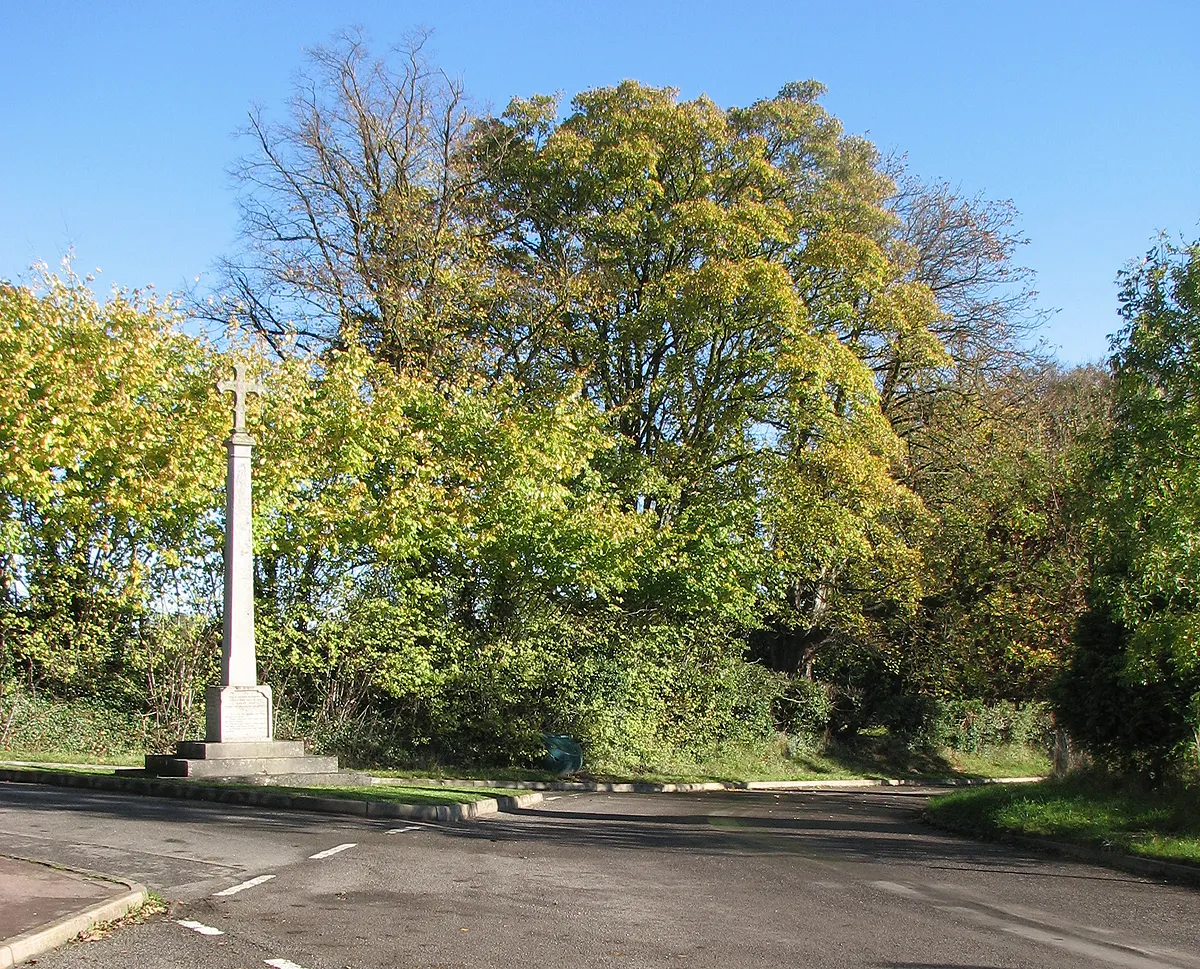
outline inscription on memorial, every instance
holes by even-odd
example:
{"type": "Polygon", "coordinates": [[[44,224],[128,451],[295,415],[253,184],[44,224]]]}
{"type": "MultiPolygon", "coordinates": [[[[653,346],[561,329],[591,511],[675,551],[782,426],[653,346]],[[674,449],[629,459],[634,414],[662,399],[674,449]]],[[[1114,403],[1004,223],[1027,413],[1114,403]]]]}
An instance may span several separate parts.
{"type": "Polygon", "coordinates": [[[228,696],[226,705],[223,710],[224,732],[228,735],[260,735],[265,733],[265,726],[269,711],[269,704],[264,696],[257,691],[238,691],[228,696]]]}
{"type": "Polygon", "coordinates": [[[268,741],[272,739],[272,702],[269,686],[252,687],[210,687],[207,707],[210,712],[207,735],[210,742],[268,741]]]}

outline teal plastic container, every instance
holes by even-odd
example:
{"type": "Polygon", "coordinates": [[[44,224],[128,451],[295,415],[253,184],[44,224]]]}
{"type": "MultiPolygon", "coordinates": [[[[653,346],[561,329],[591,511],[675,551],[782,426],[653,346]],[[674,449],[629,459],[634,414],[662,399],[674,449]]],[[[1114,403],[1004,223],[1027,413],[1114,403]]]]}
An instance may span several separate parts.
{"type": "Polygon", "coordinates": [[[579,743],[571,737],[564,735],[542,734],[546,745],[546,753],[543,759],[542,765],[544,769],[561,774],[567,774],[575,772],[581,769],[583,765],[583,752],[579,743]]]}

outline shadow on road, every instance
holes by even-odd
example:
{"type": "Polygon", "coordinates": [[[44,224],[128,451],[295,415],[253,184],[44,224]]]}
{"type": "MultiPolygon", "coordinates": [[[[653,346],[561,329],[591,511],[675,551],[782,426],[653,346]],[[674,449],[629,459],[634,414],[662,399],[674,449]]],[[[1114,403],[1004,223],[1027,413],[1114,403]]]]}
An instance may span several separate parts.
{"type": "MultiPolygon", "coordinates": [[[[1013,848],[936,832],[918,819],[925,795],[891,791],[820,795],[749,793],[686,796],[687,812],[679,812],[681,795],[607,795],[579,801],[580,810],[554,807],[529,808],[472,823],[437,825],[445,835],[468,839],[638,851],[649,849],[734,856],[789,855],[819,860],[903,864],[927,869],[973,870],[1053,878],[1139,882],[1142,878],[1064,863],[1047,865],[1045,858],[1013,848]]],[[[378,827],[378,823],[355,818],[207,803],[0,783],[0,807],[23,807],[80,812],[100,818],[130,821],[161,821],[199,825],[235,822],[241,830],[269,832],[322,830],[338,824],[378,827]]]]}
{"type": "Polygon", "coordinates": [[[926,869],[973,870],[1054,878],[1138,882],[1144,880],[1123,873],[1084,868],[1069,863],[1047,864],[1047,858],[1006,846],[940,833],[921,823],[919,813],[924,797],[892,793],[870,797],[857,792],[843,796],[714,795],[711,800],[690,798],[688,808],[700,806],[706,810],[670,814],[670,795],[648,798],[629,794],[605,798],[600,810],[578,809],[532,808],[447,830],[450,834],[499,842],[549,842],[559,845],[638,851],[647,849],[742,856],[785,854],[813,859],[908,865],[926,869]]]}
{"type": "Polygon", "coordinates": [[[161,821],[202,825],[216,821],[235,821],[241,827],[266,830],[309,830],[344,821],[353,823],[356,818],[302,813],[198,801],[197,802],[114,793],[85,791],[77,788],[59,788],[0,782],[0,808],[31,808],[41,810],[61,810],[87,814],[102,818],[131,821],[161,821]]]}

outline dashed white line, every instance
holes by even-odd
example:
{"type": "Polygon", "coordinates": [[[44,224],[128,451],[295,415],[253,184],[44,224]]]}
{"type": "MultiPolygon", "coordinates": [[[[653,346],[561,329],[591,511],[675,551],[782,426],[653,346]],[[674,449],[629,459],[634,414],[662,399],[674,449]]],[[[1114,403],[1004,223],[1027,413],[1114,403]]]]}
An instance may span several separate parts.
{"type": "Polygon", "coordinates": [[[357,846],[357,843],[344,843],[309,856],[310,860],[316,860],[323,859],[357,846]]]}
{"type": "Polygon", "coordinates": [[[264,964],[275,969],[303,969],[303,967],[287,959],[282,958],[264,960],[264,964]]]}
{"type": "Polygon", "coordinates": [[[214,893],[214,897],[220,897],[231,896],[275,878],[275,874],[265,874],[251,879],[218,892],[214,893]]]}
{"type": "Polygon", "coordinates": [[[420,830],[422,826],[418,825],[409,825],[404,827],[391,829],[385,832],[387,835],[391,835],[416,830],[420,830]]]}
{"type": "Polygon", "coordinates": [[[193,920],[176,920],[178,924],[199,934],[209,936],[217,936],[225,934],[221,930],[193,920]]]}
{"type": "Polygon", "coordinates": [[[553,801],[561,798],[561,795],[556,795],[554,796],[549,796],[544,798],[545,801],[553,801]]]}

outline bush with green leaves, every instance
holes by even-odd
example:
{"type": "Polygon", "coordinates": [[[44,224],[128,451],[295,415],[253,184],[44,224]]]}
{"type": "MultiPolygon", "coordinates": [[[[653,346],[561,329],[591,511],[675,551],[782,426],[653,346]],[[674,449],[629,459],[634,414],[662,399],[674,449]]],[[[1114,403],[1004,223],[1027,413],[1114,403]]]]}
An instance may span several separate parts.
{"type": "Polygon", "coordinates": [[[0,749],[25,754],[48,756],[70,760],[75,757],[100,760],[133,757],[158,746],[159,736],[146,718],[118,709],[94,699],[64,700],[51,694],[33,693],[10,682],[0,692],[0,749]]]}
{"type": "MultiPolygon", "coordinates": [[[[1080,620],[1074,654],[1054,684],[1053,700],[1058,723],[1066,729],[1074,742],[1089,752],[1094,759],[1115,769],[1159,784],[1168,779],[1185,759],[1195,758],[1192,702],[1200,689],[1200,676],[1181,677],[1161,655],[1162,666],[1150,675],[1130,675],[1130,632],[1114,620],[1106,607],[1097,605],[1080,620]]],[[[1141,663],[1138,671],[1144,674],[1147,668],[1141,663]]]]}
{"type": "Polygon", "coordinates": [[[887,729],[888,735],[911,750],[937,750],[946,746],[945,725],[941,717],[941,707],[936,698],[920,694],[897,693],[881,703],[875,714],[876,722],[887,729]]]}
{"type": "Polygon", "coordinates": [[[805,735],[822,738],[828,731],[833,710],[834,692],[830,685],[803,677],[796,677],[787,682],[774,705],[774,718],[777,729],[790,735],[805,735]]]}
{"type": "Polygon", "coordinates": [[[1041,702],[986,701],[975,699],[943,699],[920,694],[897,693],[883,702],[876,713],[876,722],[887,729],[889,735],[914,751],[936,751],[945,749],[965,753],[983,753],[996,748],[1014,746],[1045,750],[1049,746],[1052,727],[1049,706],[1041,702]]]}
{"type": "Polygon", "coordinates": [[[1012,745],[1044,750],[1049,748],[1053,728],[1049,705],[1043,702],[1014,703],[1010,701],[950,700],[940,702],[938,713],[938,734],[942,744],[952,750],[969,753],[981,753],[993,748],[1012,745]]]}

